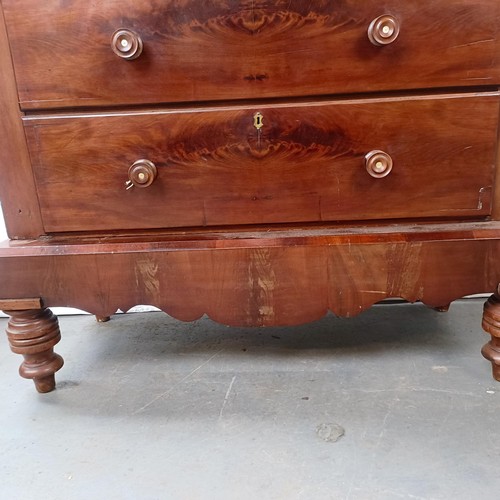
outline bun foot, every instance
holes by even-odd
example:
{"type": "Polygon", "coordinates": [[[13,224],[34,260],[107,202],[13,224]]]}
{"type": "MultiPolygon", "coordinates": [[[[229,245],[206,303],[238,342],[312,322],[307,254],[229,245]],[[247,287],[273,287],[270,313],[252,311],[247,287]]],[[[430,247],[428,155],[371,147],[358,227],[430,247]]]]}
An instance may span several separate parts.
{"type": "Polygon", "coordinates": [[[109,316],[98,316],[96,315],[95,317],[97,322],[102,323],[110,321],[111,317],[109,316]]]}
{"type": "Polygon", "coordinates": [[[57,317],[48,309],[35,310],[5,311],[10,317],[7,328],[7,334],[12,352],[23,355],[24,361],[19,368],[19,372],[22,377],[34,380],[35,386],[38,392],[43,393],[52,391],[55,387],[55,379],[54,375],[64,364],[63,358],[54,352],[53,348],[59,341],[61,337],[57,317]]]}
{"type": "Polygon", "coordinates": [[[432,308],[435,310],[435,311],[444,313],[449,311],[450,305],[452,304],[447,304],[445,305],[444,305],[432,308]]]}

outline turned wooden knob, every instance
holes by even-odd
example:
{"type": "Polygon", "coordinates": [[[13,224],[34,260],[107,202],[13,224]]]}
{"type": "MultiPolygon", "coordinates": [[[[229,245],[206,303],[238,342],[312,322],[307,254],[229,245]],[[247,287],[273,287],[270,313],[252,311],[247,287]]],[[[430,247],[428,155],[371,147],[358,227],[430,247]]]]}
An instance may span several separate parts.
{"type": "Polygon", "coordinates": [[[141,55],[143,48],[143,44],[142,40],[138,34],[128,29],[119,29],[113,34],[111,46],[115,54],[126,60],[132,60],[137,58],[141,55]]]}
{"type": "Polygon", "coordinates": [[[367,172],[374,178],[382,178],[386,176],[391,172],[393,165],[393,161],[390,155],[382,151],[378,150],[374,150],[365,155],[365,163],[367,172]]]}
{"type": "Polygon", "coordinates": [[[373,20],[370,24],[368,30],[368,37],[371,43],[378,46],[388,45],[394,42],[398,36],[400,28],[399,21],[394,17],[390,15],[382,15],[373,20]]]}
{"type": "Polygon", "coordinates": [[[136,187],[144,188],[150,186],[156,178],[157,174],[157,169],[154,163],[146,159],[138,160],[131,165],[128,172],[129,179],[126,183],[127,189],[129,189],[135,186],[136,187]]]}

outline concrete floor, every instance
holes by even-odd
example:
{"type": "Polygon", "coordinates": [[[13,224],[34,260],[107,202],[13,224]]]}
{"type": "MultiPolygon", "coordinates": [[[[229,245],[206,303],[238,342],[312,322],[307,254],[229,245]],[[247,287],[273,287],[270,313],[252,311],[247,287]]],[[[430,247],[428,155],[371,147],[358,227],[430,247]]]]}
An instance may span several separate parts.
{"type": "Polygon", "coordinates": [[[30,383],[17,376],[18,356],[9,352],[6,341],[0,343],[0,364],[2,368],[0,411],[0,498],[9,500],[136,499],[428,499],[498,499],[500,495],[500,384],[491,379],[490,366],[479,354],[488,337],[480,330],[482,299],[455,302],[447,315],[416,305],[379,305],[351,320],[342,320],[329,316],[311,325],[289,328],[259,329],[228,328],[204,319],[190,324],[180,323],[161,313],[117,315],[107,324],[97,324],[91,316],[61,317],[62,340],[57,349],[67,362],[58,375],[58,391],[39,396],[30,383]],[[341,427],[346,433],[336,441],[341,427]]]}

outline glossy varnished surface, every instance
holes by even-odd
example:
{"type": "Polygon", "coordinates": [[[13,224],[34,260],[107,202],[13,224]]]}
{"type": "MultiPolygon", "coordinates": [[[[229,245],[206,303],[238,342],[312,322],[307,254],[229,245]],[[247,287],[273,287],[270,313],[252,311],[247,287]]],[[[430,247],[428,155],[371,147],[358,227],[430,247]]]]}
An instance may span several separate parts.
{"type": "Polygon", "coordinates": [[[309,95],[417,88],[487,85],[499,83],[500,37],[500,9],[497,0],[418,0],[407,1],[345,0],[304,2],[283,0],[253,0],[200,2],[196,0],[167,0],[160,2],[138,2],[134,0],[108,0],[104,2],[69,0],[62,5],[59,0],[2,0],[6,14],[22,105],[25,109],[112,104],[213,100],[258,97],[309,95]],[[120,28],[130,28],[144,41],[144,52],[134,61],[123,60],[114,53],[110,45],[113,33],[120,28]],[[373,19],[386,14],[394,15],[400,26],[400,36],[390,45],[374,46],[367,37],[368,28],[373,19]]]}
{"type": "Polygon", "coordinates": [[[34,118],[25,121],[45,227],[48,232],[297,222],[432,217],[480,217],[490,214],[498,114],[498,96],[494,94],[419,97],[376,100],[304,103],[300,105],[254,106],[175,112],[161,111],[140,113],[34,118]],[[158,167],[158,178],[147,188],[125,189],[129,166],[141,157],[150,160],[158,167]],[[393,170],[386,178],[372,178],[365,169],[365,154],[378,148],[386,151],[394,161],[393,170]],[[258,111],[263,116],[263,126],[258,131],[254,126],[254,116],[258,111]]]}
{"type": "Polygon", "coordinates": [[[21,115],[18,104],[17,90],[9,48],[9,44],[3,21],[3,11],[0,3],[0,199],[9,237],[28,237],[35,238],[44,233],[42,225],[31,165],[24,132],[21,121],[21,115]]]}
{"type": "Polygon", "coordinates": [[[205,314],[224,324],[252,326],[294,325],[315,320],[330,311],[349,317],[390,296],[420,301],[442,310],[453,300],[471,293],[496,292],[485,309],[483,326],[493,338],[482,353],[494,364],[494,376],[499,379],[500,325],[500,223],[492,220],[499,215],[498,134],[500,67],[500,3],[496,0],[342,0],[324,1],[253,0],[200,2],[193,0],[105,0],[0,0],[8,24],[0,29],[0,190],[11,237],[26,240],[0,244],[0,305],[11,317],[7,331],[12,349],[25,357],[20,374],[34,379],[40,392],[51,390],[62,359],[51,350],[60,338],[57,322],[45,307],[74,306],[104,318],[138,304],[154,304],[179,320],[193,320],[205,314]]]}
{"type": "Polygon", "coordinates": [[[468,294],[493,291],[500,279],[498,223],[466,224],[436,225],[433,230],[413,231],[411,226],[394,227],[390,232],[383,228],[368,228],[357,234],[312,232],[297,230],[294,235],[275,235],[263,232],[246,239],[222,239],[216,234],[202,239],[189,241],[170,239],[115,243],[112,238],[81,244],[78,240],[27,244],[0,248],[0,272],[3,278],[2,293],[11,297],[40,296],[46,306],[71,306],[81,308],[100,316],[109,316],[119,309],[126,310],[137,304],[154,304],[178,319],[189,321],[207,314],[214,320],[231,325],[291,325],[316,320],[330,310],[341,316],[353,316],[386,297],[402,297],[408,300],[423,300],[426,304],[437,307],[468,294]]]}

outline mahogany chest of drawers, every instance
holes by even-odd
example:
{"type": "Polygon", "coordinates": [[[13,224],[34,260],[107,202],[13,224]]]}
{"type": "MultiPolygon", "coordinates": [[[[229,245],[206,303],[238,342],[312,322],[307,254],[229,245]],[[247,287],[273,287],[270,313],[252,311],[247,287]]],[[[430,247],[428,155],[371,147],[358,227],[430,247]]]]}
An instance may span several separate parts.
{"type": "Polygon", "coordinates": [[[0,0],[0,194],[10,240],[0,244],[0,308],[9,313],[8,338],[13,351],[25,356],[20,375],[33,379],[40,393],[54,389],[54,374],[64,362],[52,349],[60,338],[57,320],[48,307],[75,306],[103,318],[138,304],[153,304],[179,320],[190,321],[205,315],[224,324],[254,326],[299,324],[315,320],[329,311],[349,317],[390,296],[442,308],[466,294],[492,292],[483,312],[483,327],[492,337],[482,352],[493,364],[494,377],[500,381],[500,199],[497,138],[500,107],[500,3],[496,0],[332,0],[328,1],[236,0],[201,2],[194,0],[67,0],[0,0]]]}

